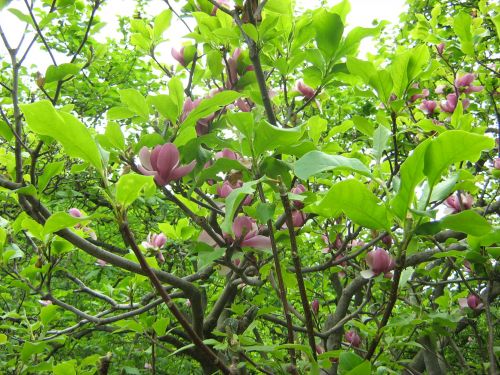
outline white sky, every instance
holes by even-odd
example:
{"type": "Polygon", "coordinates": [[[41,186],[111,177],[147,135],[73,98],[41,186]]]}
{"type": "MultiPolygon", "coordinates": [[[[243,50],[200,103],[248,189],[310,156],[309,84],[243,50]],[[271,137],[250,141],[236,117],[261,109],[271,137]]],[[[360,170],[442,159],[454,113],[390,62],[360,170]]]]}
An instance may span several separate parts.
{"type": "MultiPolygon", "coordinates": [[[[392,23],[397,23],[399,16],[405,9],[405,0],[350,0],[351,10],[347,18],[347,29],[357,26],[371,27],[373,19],[386,20],[392,23]]],[[[98,13],[102,21],[107,23],[96,38],[99,42],[104,42],[107,37],[114,38],[119,38],[118,27],[118,16],[130,16],[134,14],[136,1],[132,0],[107,0],[98,13]]],[[[0,23],[11,46],[16,46],[25,26],[11,13],[5,9],[0,12],[0,23]]],[[[186,27],[173,17],[171,29],[179,32],[173,36],[166,31],[165,35],[170,37],[168,47],[160,49],[167,52],[160,55],[159,59],[168,63],[173,63],[170,53],[170,47],[182,44],[182,35],[187,34],[186,27]]],[[[52,63],[47,53],[35,46],[30,53],[26,61],[28,65],[32,64],[43,74],[52,63]]],[[[146,7],[147,13],[154,16],[167,8],[162,0],[151,0],[146,7]]],[[[321,0],[296,0],[297,6],[302,9],[320,7],[321,0]]],[[[375,51],[370,40],[365,40],[361,46],[362,54],[375,51]]],[[[26,8],[22,0],[13,0],[8,7],[15,7],[27,14],[26,8]]],[[[56,53],[56,60],[58,64],[69,62],[67,57],[56,53]]],[[[8,56],[5,47],[0,40],[0,56],[7,60],[8,56]]],[[[335,5],[340,0],[329,0],[328,5],[335,5]]],[[[179,8],[179,2],[170,1],[174,7],[179,8]]]]}

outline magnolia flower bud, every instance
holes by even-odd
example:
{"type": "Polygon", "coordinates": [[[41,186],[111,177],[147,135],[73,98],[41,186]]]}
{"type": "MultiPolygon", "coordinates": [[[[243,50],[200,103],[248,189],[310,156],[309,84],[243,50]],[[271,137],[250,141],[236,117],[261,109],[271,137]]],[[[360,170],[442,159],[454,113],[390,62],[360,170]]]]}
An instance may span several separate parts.
{"type": "Polygon", "coordinates": [[[70,208],[68,212],[69,214],[70,215],[76,218],[79,218],[83,216],[82,212],[79,209],[75,208],[70,208]]]}
{"type": "Polygon", "coordinates": [[[314,315],[316,315],[318,314],[320,305],[318,300],[316,299],[314,299],[311,303],[311,309],[314,315]]]}
{"type": "Polygon", "coordinates": [[[187,65],[184,56],[184,47],[181,47],[180,51],[173,48],[171,50],[172,57],[177,61],[179,62],[179,64],[185,67],[187,65]]]}
{"type": "Polygon", "coordinates": [[[432,115],[435,110],[437,106],[437,104],[435,101],[431,100],[423,100],[420,106],[418,107],[427,115],[432,115]]]}
{"type": "Polygon", "coordinates": [[[381,248],[377,248],[367,253],[365,260],[371,270],[365,270],[361,272],[361,275],[366,278],[368,278],[379,275],[379,274],[383,274],[387,277],[392,277],[391,271],[394,269],[395,265],[394,259],[390,256],[389,252],[381,248]]]}
{"type": "Polygon", "coordinates": [[[474,294],[470,294],[467,298],[467,304],[471,309],[475,310],[480,308],[481,302],[480,298],[474,294]]]}
{"type": "Polygon", "coordinates": [[[440,56],[443,54],[445,46],[445,43],[440,43],[440,44],[436,46],[437,51],[440,56]]]}
{"type": "MultiPolygon", "coordinates": [[[[304,193],[306,190],[306,189],[303,184],[298,184],[298,185],[294,187],[291,189],[291,193],[299,195],[300,194],[304,193]]],[[[292,202],[295,208],[300,209],[302,209],[304,206],[303,202],[299,200],[293,200],[293,202],[292,202]]]]}
{"type": "Polygon", "coordinates": [[[494,159],[494,163],[493,165],[495,169],[499,169],[500,171],[500,158],[496,158],[494,159]]]}
{"type": "Polygon", "coordinates": [[[448,207],[452,209],[452,213],[457,213],[472,208],[474,201],[473,197],[469,194],[466,194],[460,193],[460,195],[454,194],[448,197],[444,202],[444,204],[448,207]]]}
{"type": "Polygon", "coordinates": [[[39,88],[43,88],[45,84],[45,77],[39,72],[37,72],[36,75],[35,81],[37,85],[39,88]]]}
{"type": "Polygon", "coordinates": [[[345,339],[347,342],[351,344],[351,346],[358,348],[359,347],[361,343],[361,339],[357,332],[353,330],[351,330],[345,333],[345,339]]]}
{"type": "Polygon", "coordinates": [[[302,80],[299,80],[296,85],[296,90],[301,94],[307,99],[309,99],[313,98],[315,94],[315,90],[309,86],[305,84],[302,80]]]}

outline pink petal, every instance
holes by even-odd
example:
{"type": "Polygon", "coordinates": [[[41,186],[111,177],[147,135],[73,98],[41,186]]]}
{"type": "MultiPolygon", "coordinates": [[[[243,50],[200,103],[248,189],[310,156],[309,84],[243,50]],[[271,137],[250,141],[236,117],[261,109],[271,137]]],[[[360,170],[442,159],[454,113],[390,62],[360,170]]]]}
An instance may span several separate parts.
{"type": "Polygon", "coordinates": [[[459,298],[458,301],[460,308],[466,308],[468,307],[467,298],[459,298]]]}
{"type": "Polygon", "coordinates": [[[160,152],[162,148],[162,146],[158,145],[156,146],[155,146],[151,152],[150,163],[151,167],[152,167],[151,169],[156,171],[158,170],[157,165],[158,160],[160,152]]]}
{"type": "Polygon", "coordinates": [[[178,165],[179,161],[179,153],[177,147],[171,143],[167,143],[162,146],[158,157],[157,166],[156,170],[158,171],[162,178],[168,182],[171,178],[169,178],[171,174],[173,169],[178,165]]]}
{"type": "Polygon", "coordinates": [[[242,240],[241,246],[247,247],[251,247],[259,249],[270,249],[271,247],[271,242],[269,237],[264,236],[260,235],[257,235],[243,241],[242,240]]]}
{"type": "Polygon", "coordinates": [[[190,173],[194,168],[196,165],[196,160],[193,160],[192,162],[186,165],[179,167],[175,168],[171,173],[169,179],[170,181],[174,181],[179,179],[190,173]]]}
{"type": "Polygon", "coordinates": [[[216,241],[205,231],[202,231],[199,236],[198,239],[199,242],[202,242],[207,244],[213,247],[216,247],[217,245],[216,241]]]}
{"type": "Polygon", "coordinates": [[[149,170],[153,170],[153,168],[151,164],[151,153],[147,147],[145,146],[143,147],[142,147],[139,153],[139,157],[141,164],[144,168],[149,170]]]}
{"type": "Polygon", "coordinates": [[[247,235],[252,231],[254,222],[253,221],[250,217],[246,216],[240,216],[235,218],[232,227],[233,232],[236,239],[239,239],[246,235],[247,235]]]}

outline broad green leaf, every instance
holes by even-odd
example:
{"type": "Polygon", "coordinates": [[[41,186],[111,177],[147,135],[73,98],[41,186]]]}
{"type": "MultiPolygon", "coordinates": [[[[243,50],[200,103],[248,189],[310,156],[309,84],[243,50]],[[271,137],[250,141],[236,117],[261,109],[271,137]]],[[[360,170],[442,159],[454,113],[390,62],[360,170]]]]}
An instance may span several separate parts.
{"type": "Polygon", "coordinates": [[[168,86],[169,88],[169,96],[172,101],[175,105],[175,107],[177,114],[177,118],[181,113],[183,108],[184,102],[184,92],[183,85],[180,79],[176,77],[170,79],[168,86]]]}
{"type": "Polygon", "coordinates": [[[153,29],[153,34],[154,40],[158,41],[161,40],[162,36],[166,29],[168,29],[170,25],[172,16],[172,13],[170,9],[167,9],[162,12],[157,16],[155,17],[153,29]]]}
{"type": "Polygon", "coordinates": [[[75,375],[77,374],[75,368],[76,364],[76,360],[71,360],[69,361],[63,362],[53,366],[53,375],[75,375]]]}
{"type": "Polygon", "coordinates": [[[43,174],[39,177],[38,182],[38,190],[41,192],[45,189],[49,182],[51,178],[58,174],[63,170],[64,166],[64,161],[59,161],[61,162],[53,162],[46,165],[44,169],[43,174]]]}
{"type": "Polygon", "coordinates": [[[352,120],[356,129],[362,133],[369,137],[373,137],[374,129],[374,125],[367,118],[360,116],[357,115],[352,117],[352,120]]]}
{"type": "Polygon", "coordinates": [[[432,140],[428,139],[416,147],[413,152],[402,164],[400,170],[400,185],[399,190],[391,203],[392,209],[399,218],[403,220],[406,216],[406,214],[414,198],[414,193],[416,186],[425,178],[423,171],[426,152],[428,147],[432,140]]]}
{"type": "Polygon", "coordinates": [[[204,169],[196,176],[197,180],[197,185],[199,186],[206,182],[207,180],[216,178],[217,174],[221,172],[228,172],[232,170],[236,170],[245,171],[246,169],[239,161],[226,158],[219,158],[209,167],[204,169]]]}
{"type": "Polygon", "coordinates": [[[87,217],[80,217],[80,218],[72,216],[65,212],[56,212],[50,216],[44,225],[44,234],[53,233],[65,228],[72,227],[79,223],[90,219],[87,217]]]}
{"type": "Polygon", "coordinates": [[[318,143],[322,133],[326,131],[328,122],[324,119],[319,116],[312,116],[308,121],[307,123],[307,127],[309,135],[311,139],[314,143],[318,143]]]}
{"type": "Polygon", "coordinates": [[[315,15],[313,24],[316,30],[316,42],[319,49],[321,50],[325,57],[332,57],[337,51],[343,33],[344,27],[341,17],[337,14],[329,12],[323,9],[319,9],[315,15]]]}
{"type": "Polygon", "coordinates": [[[368,61],[364,61],[353,57],[348,57],[346,62],[349,72],[354,75],[361,77],[365,84],[370,84],[371,77],[375,75],[377,71],[372,63],[368,61]]]}
{"type": "Polygon", "coordinates": [[[119,91],[120,98],[122,103],[127,106],[129,110],[130,110],[139,116],[146,120],[149,118],[149,108],[147,103],[145,99],[140,92],[134,89],[124,89],[119,91]]]}
{"type": "Polygon", "coordinates": [[[471,210],[466,210],[459,213],[445,216],[444,218],[440,220],[440,227],[443,229],[450,229],[456,231],[465,233],[474,236],[483,236],[487,234],[492,231],[492,228],[488,221],[482,216],[475,212],[471,210]]]}
{"type": "Polygon", "coordinates": [[[4,121],[0,120],[0,136],[4,138],[6,141],[10,141],[14,136],[14,135],[12,131],[8,125],[4,121]]]}
{"type": "Polygon", "coordinates": [[[110,120],[116,120],[127,119],[135,116],[135,112],[134,112],[127,107],[123,107],[121,106],[119,107],[114,107],[110,108],[107,112],[107,119],[110,120]]]}
{"type": "Polygon", "coordinates": [[[254,145],[254,150],[256,155],[260,155],[264,152],[274,150],[278,147],[284,147],[291,146],[299,142],[303,135],[305,130],[305,126],[299,126],[294,128],[288,129],[279,128],[270,124],[264,120],[256,124],[254,130],[255,134],[254,145]]]}
{"type": "Polygon", "coordinates": [[[153,323],[152,327],[157,335],[158,336],[163,336],[165,333],[167,328],[170,321],[170,319],[166,318],[159,318],[158,320],[153,323]]]}
{"type": "Polygon", "coordinates": [[[450,165],[454,163],[467,160],[474,162],[478,160],[482,151],[490,149],[494,147],[494,140],[488,137],[459,130],[450,130],[440,135],[432,141],[426,151],[425,156],[424,173],[428,178],[430,186],[434,186],[439,180],[441,176],[450,165]]]}
{"type": "Polygon", "coordinates": [[[163,95],[151,95],[147,97],[147,102],[151,105],[164,117],[169,120],[173,123],[176,123],[179,114],[178,111],[178,107],[176,103],[167,95],[161,94],[163,95]]]}
{"type": "Polygon", "coordinates": [[[65,63],[57,66],[52,65],[47,68],[45,75],[45,83],[49,83],[64,80],[76,74],[80,71],[81,67],[79,64],[69,63],[65,63]]]}
{"type": "Polygon", "coordinates": [[[379,126],[375,131],[373,135],[373,154],[375,159],[379,164],[386,146],[391,134],[391,133],[387,128],[383,126],[379,126]]]}
{"type": "Polygon", "coordinates": [[[47,342],[25,342],[21,350],[20,357],[22,362],[26,363],[30,358],[32,355],[41,353],[44,351],[48,344],[47,342]]]}
{"type": "Polygon", "coordinates": [[[129,173],[121,176],[119,180],[116,184],[116,199],[119,204],[126,207],[133,203],[139,196],[142,191],[147,189],[154,185],[154,181],[152,176],[147,176],[136,174],[129,173]]]}
{"type": "Polygon", "coordinates": [[[351,179],[339,182],[332,187],[321,201],[309,209],[314,212],[326,217],[333,217],[337,216],[341,210],[354,222],[362,226],[373,229],[383,229],[390,230],[390,225],[389,214],[385,206],[364,184],[357,180],[351,179]]]}
{"type": "Polygon", "coordinates": [[[13,259],[16,259],[23,258],[25,254],[24,253],[16,244],[12,243],[12,244],[6,246],[2,254],[2,259],[4,264],[13,259]]]}
{"type": "Polygon", "coordinates": [[[257,220],[261,223],[264,224],[269,220],[273,218],[276,206],[274,203],[265,203],[259,202],[256,208],[256,216],[257,220]]]}
{"type": "Polygon", "coordinates": [[[26,121],[31,130],[40,135],[44,135],[52,137],[62,144],[67,154],[73,157],[78,157],[90,163],[98,170],[102,172],[103,169],[99,150],[95,142],[87,128],[75,117],[68,113],[57,111],[48,100],[43,100],[32,104],[21,105],[26,121]]]}
{"type": "MultiPolygon", "coordinates": [[[[346,374],[350,371],[354,369],[358,366],[364,362],[364,359],[358,355],[352,352],[344,352],[340,354],[339,361],[339,370],[340,374],[346,374]]],[[[369,371],[368,374],[370,373],[369,371]]]]}
{"type": "Polygon", "coordinates": [[[40,319],[43,325],[47,327],[50,322],[57,318],[58,318],[58,306],[54,305],[48,305],[41,308],[40,317],[40,319]]]}
{"type": "Polygon", "coordinates": [[[453,28],[460,41],[461,45],[461,50],[466,54],[471,56],[475,55],[474,48],[473,38],[471,30],[472,18],[469,13],[461,12],[454,17],[453,22],[453,28]]]}
{"type": "Polygon", "coordinates": [[[337,155],[331,155],[318,151],[311,151],[298,160],[295,164],[294,171],[297,177],[304,180],[314,175],[325,171],[334,170],[347,170],[359,173],[365,175],[370,175],[370,171],[360,160],[337,155]]]}
{"type": "Polygon", "coordinates": [[[119,124],[115,122],[109,122],[107,126],[104,134],[107,140],[113,147],[114,148],[123,151],[125,150],[125,140],[119,124]]]}
{"type": "Polygon", "coordinates": [[[2,345],[6,343],[7,343],[7,336],[4,334],[0,334],[0,345],[2,345]]]}

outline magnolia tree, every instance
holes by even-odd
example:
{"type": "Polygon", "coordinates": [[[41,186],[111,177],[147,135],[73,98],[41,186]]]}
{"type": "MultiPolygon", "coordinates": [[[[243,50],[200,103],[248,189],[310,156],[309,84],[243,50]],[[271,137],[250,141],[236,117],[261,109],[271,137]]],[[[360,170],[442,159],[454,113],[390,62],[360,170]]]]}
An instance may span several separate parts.
{"type": "Polygon", "coordinates": [[[410,0],[397,33],[388,33],[386,22],[345,30],[349,1],[299,13],[291,0],[190,0],[174,3],[164,0],[154,19],[144,16],[145,2],[138,1],[135,17],[119,19],[119,39],[97,42],[104,1],[27,0],[9,3],[1,12],[14,14],[25,27],[13,30],[0,20],[0,34],[4,50],[0,75],[0,318],[0,369],[8,374],[130,374],[150,373],[295,374],[498,374],[498,361],[499,229],[499,52],[500,12],[494,1],[459,2],[410,0]],[[359,59],[359,45],[366,36],[379,41],[377,54],[359,59]],[[51,59],[45,72],[32,63],[35,52],[51,59]],[[182,44],[165,43],[175,35],[184,37],[182,44]]]}

